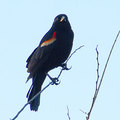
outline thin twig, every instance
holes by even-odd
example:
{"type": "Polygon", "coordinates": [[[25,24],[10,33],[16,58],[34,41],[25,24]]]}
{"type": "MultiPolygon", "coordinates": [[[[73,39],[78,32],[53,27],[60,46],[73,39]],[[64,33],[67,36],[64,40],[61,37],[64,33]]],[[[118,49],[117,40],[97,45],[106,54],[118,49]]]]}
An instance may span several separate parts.
{"type": "Polygon", "coordinates": [[[96,61],[97,59],[97,75],[96,86],[94,95],[91,107],[87,115],[86,119],[88,120],[89,118],[94,105],[98,92],[98,88],[99,76],[99,57],[98,46],[97,44],[96,50],[97,56],[96,61]]]}
{"type": "MultiPolygon", "coordinates": [[[[38,96],[47,88],[51,85],[55,84],[58,85],[60,83],[59,80],[58,80],[63,71],[64,70],[66,69],[61,69],[61,70],[57,78],[53,78],[48,74],[46,74],[52,81],[47,85],[40,91],[30,100],[26,103],[16,115],[13,119],[9,119],[11,120],[15,120],[19,115],[25,108],[29,103],[30,105],[30,101],[31,102],[38,96]]],[[[73,54],[82,47],[84,46],[81,46],[75,50],[70,56],[65,63],[66,65],[67,63],[73,54]]]]}
{"type": "Polygon", "coordinates": [[[69,109],[67,105],[67,112],[68,120],[72,119],[70,118],[69,109]]]}
{"type": "Polygon", "coordinates": [[[99,54],[98,50],[98,46],[97,44],[96,50],[97,56],[96,61],[97,59],[97,75],[96,86],[96,90],[97,92],[99,78],[99,54]]]}
{"type": "Polygon", "coordinates": [[[57,78],[59,79],[59,78],[62,73],[64,69],[61,69],[61,70],[57,78]]]}
{"type": "Polygon", "coordinates": [[[108,64],[110,58],[114,47],[116,42],[117,42],[117,40],[120,34],[120,31],[119,31],[116,37],[111,49],[106,63],[105,66],[104,70],[103,71],[102,77],[101,78],[100,83],[98,87],[98,91],[99,91],[103,78],[108,64]]]}
{"type": "Polygon", "coordinates": [[[66,64],[75,52],[76,52],[83,47],[85,46],[83,45],[81,46],[76,49],[74,49],[76,50],[72,53],[71,54],[66,61],[66,64]]]}
{"type": "Polygon", "coordinates": [[[13,119],[10,120],[15,120],[18,116],[24,109],[29,103],[30,105],[30,101],[31,102],[40,94],[48,87],[50,87],[48,86],[52,84],[52,82],[51,82],[47,85],[40,91],[30,100],[25,104],[22,108],[16,115],[13,119]]]}
{"type": "MultiPolygon", "coordinates": [[[[93,99],[92,104],[89,111],[87,116],[86,119],[87,120],[89,120],[90,116],[92,111],[97,97],[102,83],[106,70],[107,66],[111,56],[113,49],[120,34],[120,31],[119,31],[115,39],[109,54],[104,68],[100,81],[99,85],[96,85],[96,88],[95,93],[93,99]]],[[[98,84],[99,75],[99,71],[97,71],[97,75],[98,73],[97,78],[96,84],[98,84]]],[[[97,59],[97,70],[99,70],[99,62],[97,59]]],[[[98,51],[96,49],[97,55],[98,56],[99,55],[98,51]]]]}
{"type": "Polygon", "coordinates": [[[89,114],[81,109],[80,110],[81,112],[87,115],[89,114]]]}

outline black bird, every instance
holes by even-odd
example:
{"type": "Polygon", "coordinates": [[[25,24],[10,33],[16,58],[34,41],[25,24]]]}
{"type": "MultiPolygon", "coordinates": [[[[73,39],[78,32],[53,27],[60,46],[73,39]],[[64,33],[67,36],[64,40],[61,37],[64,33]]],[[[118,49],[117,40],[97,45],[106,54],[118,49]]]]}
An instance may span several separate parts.
{"type": "MultiPolygon", "coordinates": [[[[28,101],[36,95],[41,89],[43,83],[46,77],[46,73],[47,73],[54,68],[55,68],[62,65],[66,60],[68,57],[71,51],[73,43],[73,40],[74,34],[71,28],[71,26],[68,20],[68,18],[65,14],[61,14],[56,17],[55,18],[52,26],[49,31],[45,34],[41,41],[39,45],[32,53],[27,60],[27,64],[26,67],[28,68],[27,72],[30,73],[27,79],[27,82],[31,77],[32,79],[32,84],[27,94],[28,101]]],[[[36,111],[37,111],[40,103],[40,94],[38,97],[33,100],[30,104],[30,109],[36,111]]]]}

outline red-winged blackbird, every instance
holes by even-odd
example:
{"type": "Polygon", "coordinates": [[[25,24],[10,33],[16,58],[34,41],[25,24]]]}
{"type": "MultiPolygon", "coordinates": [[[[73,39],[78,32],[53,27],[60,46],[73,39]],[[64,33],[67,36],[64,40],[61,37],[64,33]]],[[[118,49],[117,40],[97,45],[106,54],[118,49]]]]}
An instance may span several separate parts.
{"type": "MultiPolygon", "coordinates": [[[[61,14],[56,17],[55,18],[53,24],[51,28],[44,36],[41,41],[39,45],[33,52],[29,57],[27,60],[27,65],[25,66],[29,69],[27,71],[30,73],[27,79],[27,82],[31,77],[32,79],[32,84],[27,94],[28,101],[40,91],[43,83],[46,77],[46,73],[47,73],[52,69],[56,67],[60,66],[65,62],[69,55],[71,51],[72,47],[74,34],[69,23],[68,18],[65,14],[61,14]]],[[[37,111],[40,103],[40,94],[38,97],[33,100],[30,104],[30,109],[36,111],[37,111]]]]}

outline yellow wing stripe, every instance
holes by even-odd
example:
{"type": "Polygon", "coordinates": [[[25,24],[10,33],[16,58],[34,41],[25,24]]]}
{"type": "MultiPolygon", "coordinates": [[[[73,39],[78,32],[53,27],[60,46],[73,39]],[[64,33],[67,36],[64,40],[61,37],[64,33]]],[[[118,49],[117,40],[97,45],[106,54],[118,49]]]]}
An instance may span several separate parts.
{"type": "Polygon", "coordinates": [[[54,32],[52,38],[43,42],[41,45],[41,47],[47,46],[51,44],[55,41],[56,41],[55,35],[56,37],[56,32],[54,32]]]}

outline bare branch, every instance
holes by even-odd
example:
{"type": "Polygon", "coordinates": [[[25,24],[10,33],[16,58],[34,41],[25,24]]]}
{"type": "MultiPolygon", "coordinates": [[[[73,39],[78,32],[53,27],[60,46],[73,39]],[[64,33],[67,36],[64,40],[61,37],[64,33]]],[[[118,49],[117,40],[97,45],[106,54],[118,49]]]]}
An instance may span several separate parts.
{"type": "Polygon", "coordinates": [[[97,44],[96,50],[97,56],[96,61],[97,59],[97,75],[96,86],[96,90],[97,92],[99,78],[99,54],[98,50],[98,46],[97,44]]]}
{"type": "Polygon", "coordinates": [[[100,80],[99,84],[98,86],[99,76],[99,53],[97,49],[97,48],[96,46],[97,60],[97,76],[96,87],[95,92],[92,103],[90,109],[86,118],[86,120],[89,120],[90,116],[91,113],[95,103],[97,97],[102,83],[106,70],[107,66],[111,56],[113,50],[117,40],[120,34],[120,31],[119,31],[115,39],[109,54],[104,68],[101,79],[100,80]]]}
{"type": "Polygon", "coordinates": [[[67,109],[68,113],[67,111],[68,120],[72,119],[70,118],[69,109],[67,105],[67,109]]]}
{"type": "Polygon", "coordinates": [[[96,61],[97,59],[97,75],[96,86],[94,95],[91,107],[87,115],[86,120],[90,119],[89,118],[94,105],[98,92],[98,88],[99,76],[99,57],[98,46],[97,44],[96,50],[97,56],[96,61]]]}
{"type": "Polygon", "coordinates": [[[81,109],[80,110],[81,112],[87,115],[89,114],[81,109]]]}
{"type": "Polygon", "coordinates": [[[30,105],[30,101],[31,102],[38,96],[47,88],[51,85],[55,85],[53,84],[58,85],[60,83],[59,78],[63,71],[64,70],[70,70],[66,67],[67,65],[67,63],[73,54],[82,47],[84,46],[81,46],[75,50],[66,61],[64,64],[64,65],[59,74],[58,77],[54,78],[53,78],[47,73],[46,75],[51,79],[49,80],[53,80],[40,91],[30,100],[26,103],[16,115],[13,119],[9,119],[11,120],[15,120],[19,115],[25,108],[29,103],[30,105]]]}
{"type": "Polygon", "coordinates": [[[72,54],[71,52],[71,54],[66,61],[66,64],[72,56],[74,54],[80,49],[85,46],[83,45],[81,46],[76,49],[75,50],[72,54]]]}
{"type": "Polygon", "coordinates": [[[9,119],[11,120],[15,120],[18,116],[24,109],[29,103],[30,105],[30,101],[31,102],[40,94],[48,87],[50,87],[48,86],[52,84],[52,82],[51,82],[47,85],[40,91],[29,101],[25,104],[22,108],[16,115],[13,119],[9,119]]]}
{"type": "Polygon", "coordinates": [[[103,78],[108,64],[110,58],[114,47],[120,34],[120,31],[119,31],[115,39],[111,49],[107,60],[104,68],[103,73],[101,78],[100,83],[98,87],[98,91],[99,91],[103,78]]]}

